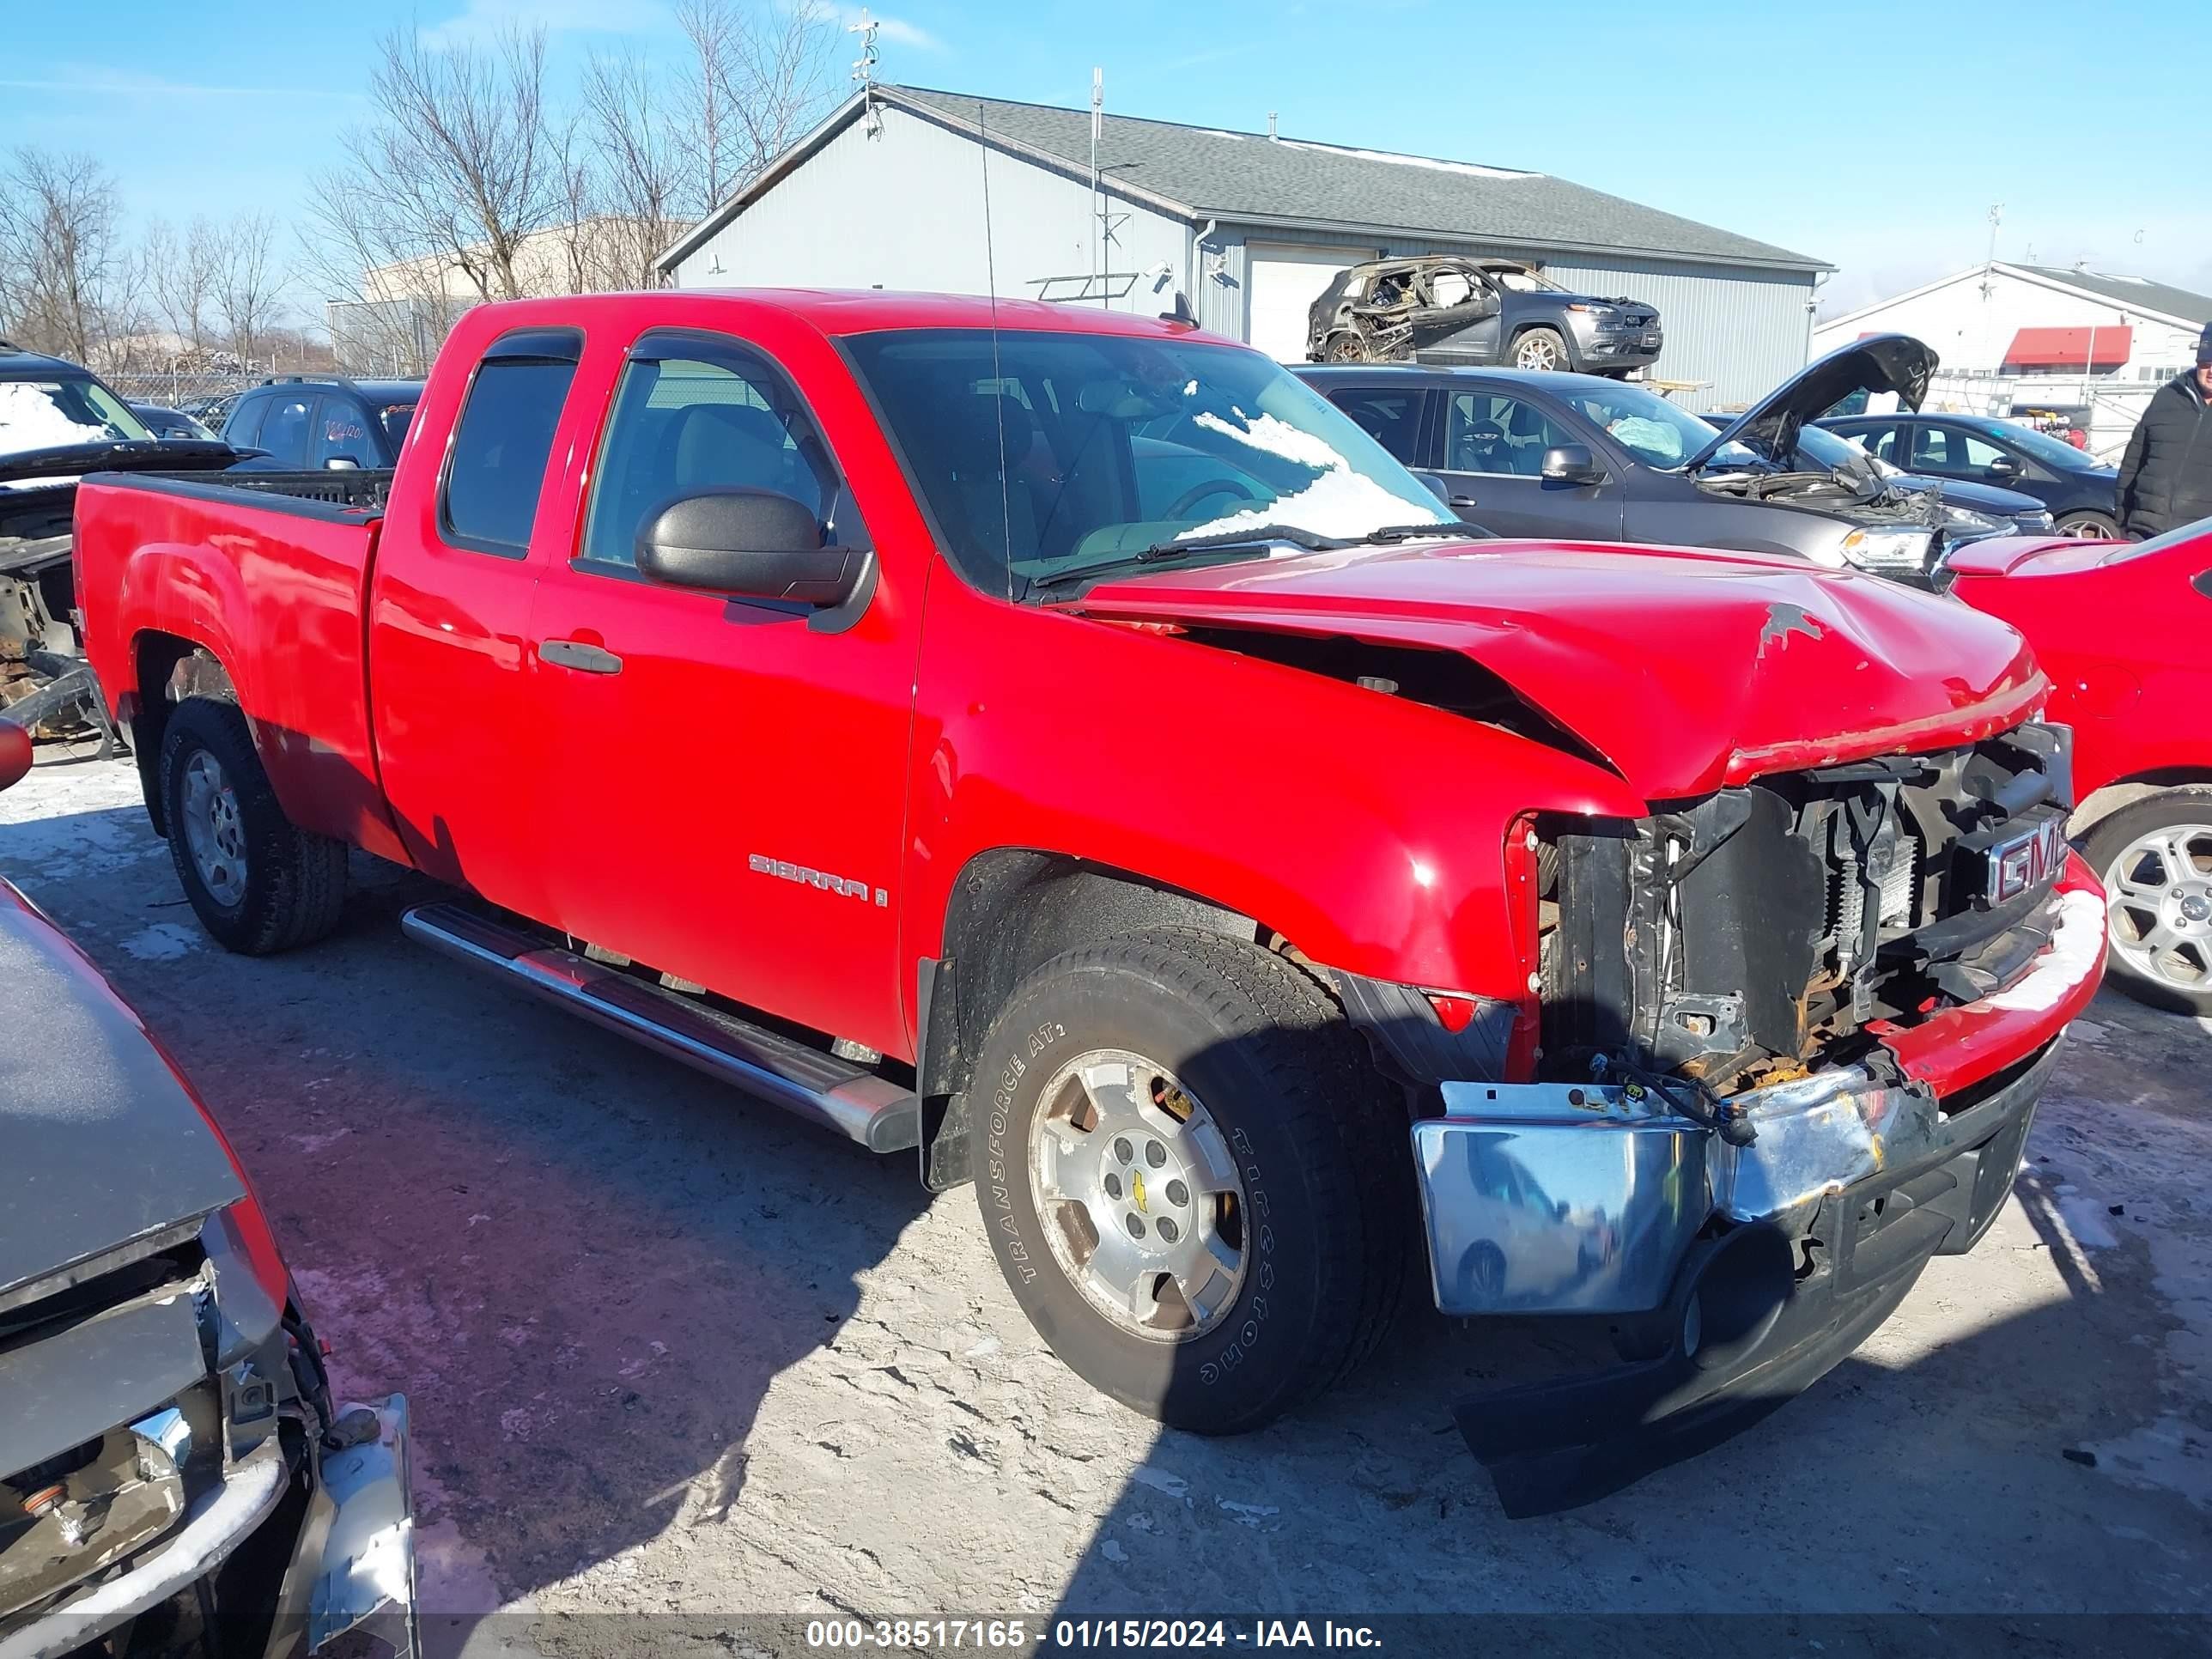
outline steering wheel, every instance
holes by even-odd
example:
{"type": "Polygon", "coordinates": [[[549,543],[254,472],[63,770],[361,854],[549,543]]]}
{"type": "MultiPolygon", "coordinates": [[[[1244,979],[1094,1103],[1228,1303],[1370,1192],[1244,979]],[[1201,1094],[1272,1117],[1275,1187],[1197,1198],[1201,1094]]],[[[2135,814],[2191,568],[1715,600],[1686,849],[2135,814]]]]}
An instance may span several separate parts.
{"type": "Polygon", "coordinates": [[[1197,503],[1216,495],[1231,495],[1249,501],[1256,501],[1257,498],[1251,490],[1235,480],[1224,478],[1204,481],[1187,490],[1167,507],[1163,516],[1169,520],[1185,517],[1197,503]]]}

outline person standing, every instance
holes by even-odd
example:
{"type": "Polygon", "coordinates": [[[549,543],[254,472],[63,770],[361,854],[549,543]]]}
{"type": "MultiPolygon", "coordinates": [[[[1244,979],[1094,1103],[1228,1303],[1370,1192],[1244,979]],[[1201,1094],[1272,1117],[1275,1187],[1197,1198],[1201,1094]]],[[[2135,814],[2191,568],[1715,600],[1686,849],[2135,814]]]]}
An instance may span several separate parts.
{"type": "Polygon", "coordinates": [[[2208,325],[2197,346],[2196,366],[2160,387],[2152,397],[2126,447],[2118,477],[2118,501],[2124,533],[2136,538],[2149,538],[2212,514],[2212,325],[2208,325]]]}

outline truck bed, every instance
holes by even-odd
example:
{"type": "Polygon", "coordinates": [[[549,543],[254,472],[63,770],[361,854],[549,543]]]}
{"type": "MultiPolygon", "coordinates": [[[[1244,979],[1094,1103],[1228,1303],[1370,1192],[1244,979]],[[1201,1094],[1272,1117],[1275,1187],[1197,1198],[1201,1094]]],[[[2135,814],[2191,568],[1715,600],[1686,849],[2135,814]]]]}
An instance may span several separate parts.
{"type": "Polygon", "coordinates": [[[184,641],[203,641],[229,672],[242,707],[252,712],[260,755],[281,802],[295,824],[391,855],[398,850],[376,778],[367,694],[366,614],[371,568],[392,472],[361,471],[229,471],[218,476],[94,473],[79,484],[76,506],[75,550],[86,653],[118,717],[129,720],[161,697],[184,641]]]}

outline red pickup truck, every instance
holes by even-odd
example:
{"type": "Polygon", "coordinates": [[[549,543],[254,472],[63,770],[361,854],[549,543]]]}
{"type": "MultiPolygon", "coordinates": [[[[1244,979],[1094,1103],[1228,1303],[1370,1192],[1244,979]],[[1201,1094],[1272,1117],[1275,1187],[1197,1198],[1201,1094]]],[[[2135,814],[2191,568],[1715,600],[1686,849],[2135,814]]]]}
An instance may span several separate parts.
{"type": "Polygon", "coordinates": [[[2118,988],[2152,1006],[2212,1015],[2212,656],[2204,645],[2212,613],[2212,520],[2203,520],[2139,544],[2008,538],[1962,550],[1952,559],[1954,597],[2014,626],[2026,636],[2054,682],[2050,713],[2072,726],[2078,808],[2070,827],[2107,892],[2112,978],[2118,988]]]}
{"type": "Polygon", "coordinates": [[[456,895],[404,918],[415,937],[885,1152],[915,1148],[933,1189],[970,1181],[1012,1293],[1055,1351],[1094,1384],[1170,1423],[1216,1433],[1254,1427],[1339,1377],[1378,1342],[1422,1243],[1436,1302],[1454,1315],[1547,1313],[1606,1321],[1632,1359],[1593,1378],[1460,1403],[1460,1425],[1517,1510],[1574,1501],[1813,1380],[1888,1315],[1932,1254],[1970,1248],[2001,1204],[2061,1031],[2098,982],[2103,902],[2057,832],[2068,803],[2064,733],[2037,721],[2048,684],[2010,629],[1889,584],[1759,556],[1480,540],[1352,423],[1265,357],[1181,324],[1046,306],[876,294],[725,293],[574,298],[474,309],[446,343],[393,473],[342,475],[350,503],[183,478],[99,477],[80,489],[75,539],[89,655],[141,757],[149,807],[201,920],[231,948],[268,951],[325,934],[340,918],[349,844],[441,878],[456,895]]]}

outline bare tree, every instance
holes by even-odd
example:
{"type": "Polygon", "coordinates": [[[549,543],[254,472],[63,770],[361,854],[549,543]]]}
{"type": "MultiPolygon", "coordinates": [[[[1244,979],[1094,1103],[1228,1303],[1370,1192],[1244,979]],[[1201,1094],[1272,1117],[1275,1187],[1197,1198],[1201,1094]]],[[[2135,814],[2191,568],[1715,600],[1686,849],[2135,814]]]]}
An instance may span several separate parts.
{"type": "Polygon", "coordinates": [[[217,325],[215,300],[220,257],[219,236],[215,226],[204,217],[195,217],[180,234],[161,218],[149,222],[140,246],[139,256],[155,313],[187,350],[196,354],[208,349],[217,325]]]}
{"type": "Polygon", "coordinates": [[[675,101],[684,169],[680,208],[689,216],[704,216],[750,180],[824,112],[836,88],[833,68],[839,32],[835,13],[817,0],[797,0],[797,3],[741,5],[737,0],[682,0],[676,15],[692,54],[675,101]]]}
{"type": "Polygon", "coordinates": [[[532,234],[560,222],[568,203],[560,134],[548,108],[544,29],[509,30],[489,47],[429,46],[413,30],[401,27],[380,40],[370,82],[371,118],[343,138],[344,164],[315,178],[311,185],[313,261],[337,293],[351,296],[363,320],[378,315],[418,348],[427,329],[433,347],[461,307],[472,301],[522,297],[535,286],[526,263],[532,234]]]}
{"type": "Polygon", "coordinates": [[[84,155],[60,155],[20,146],[0,176],[0,327],[16,342],[82,362],[100,356],[135,331],[137,276],[123,247],[117,190],[113,179],[95,159],[84,155]]]}
{"type": "Polygon", "coordinates": [[[222,226],[215,241],[213,297],[226,348],[249,362],[264,356],[281,313],[281,293],[288,276],[274,258],[277,223],[267,212],[237,216],[222,226]]]}
{"type": "Polygon", "coordinates": [[[584,71],[580,130],[585,191],[591,206],[576,218],[591,228],[581,266],[587,287],[643,289],[655,283],[654,260],[691,221],[684,210],[685,159],[675,136],[681,127],[665,109],[667,100],[647,63],[636,54],[592,57],[584,71]]]}

